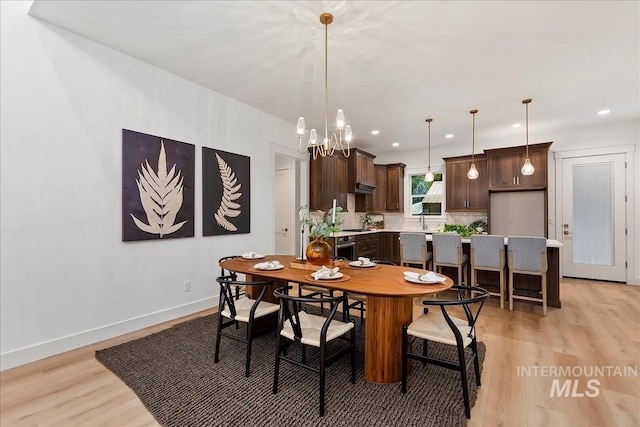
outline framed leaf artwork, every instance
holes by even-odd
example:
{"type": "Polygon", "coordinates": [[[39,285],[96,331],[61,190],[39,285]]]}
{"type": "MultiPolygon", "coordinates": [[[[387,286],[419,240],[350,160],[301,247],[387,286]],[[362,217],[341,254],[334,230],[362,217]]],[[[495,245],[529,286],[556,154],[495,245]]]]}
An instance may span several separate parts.
{"type": "Polygon", "coordinates": [[[194,236],[194,181],[195,145],[129,130],[123,128],[122,141],[123,162],[122,203],[123,241],[164,239],[194,236]]]}
{"type": "Polygon", "coordinates": [[[250,233],[250,157],[204,147],[202,147],[203,187],[203,236],[250,233]]]}

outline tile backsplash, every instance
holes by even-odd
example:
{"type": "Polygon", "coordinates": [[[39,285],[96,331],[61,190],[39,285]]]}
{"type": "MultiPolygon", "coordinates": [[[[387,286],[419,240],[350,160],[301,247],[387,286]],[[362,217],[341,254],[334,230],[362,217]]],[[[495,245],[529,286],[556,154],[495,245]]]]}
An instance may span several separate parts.
{"type": "MultiPolygon", "coordinates": [[[[425,231],[435,231],[446,223],[449,224],[461,224],[468,225],[477,220],[482,220],[487,221],[487,213],[446,213],[444,219],[429,219],[425,217],[425,231]]],[[[405,218],[405,213],[384,213],[384,229],[395,229],[411,231],[423,231],[422,223],[419,218],[405,218]]],[[[355,194],[348,194],[347,199],[347,212],[340,215],[343,220],[342,229],[359,228],[363,217],[366,214],[362,212],[355,212],[355,194]]]]}

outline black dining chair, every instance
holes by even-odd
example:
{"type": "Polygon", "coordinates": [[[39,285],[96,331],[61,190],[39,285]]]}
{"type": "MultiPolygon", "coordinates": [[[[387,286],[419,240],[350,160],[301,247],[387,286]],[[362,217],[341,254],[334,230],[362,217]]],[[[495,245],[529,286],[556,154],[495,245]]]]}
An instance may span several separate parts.
{"type": "Polygon", "coordinates": [[[440,312],[436,310],[430,310],[416,319],[409,325],[403,325],[402,346],[402,380],[401,391],[405,395],[407,387],[408,358],[421,361],[425,364],[432,364],[459,371],[460,374],[466,418],[470,418],[470,412],[469,393],[467,377],[467,367],[473,361],[477,386],[481,384],[477,345],[476,323],[484,303],[489,296],[489,292],[483,288],[476,286],[463,286],[455,285],[451,289],[457,291],[457,300],[445,300],[439,299],[422,301],[424,305],[440,307],[440,312]],[[456,347],[458,363],[428,356],[428,341],[435,342],[456,347]],[[415,338],[422,339],[423,346],[421,354],[411,352],[410,345],[415,338]],[[461,306],[467,319],[461,319],[450,315],[449,310],[461,306]],[[471,349],[471,358],[467,362],[464,351],[467,347],[471,349]],[[476,296],[472,297],[465,297],[465,291],[473,291],[476,296]]]}
{"type": "MultiPolygon", "coordinates": [[[[329,297],[322,295],[298,297],[287,294],[292,286],[276,289],[273,294],[280,300],[278,316],[278,337],[276,347],[273,394],[277,394],[279,381],[280,363],[284,361],[319,374],[320,378],[319,389],[319,415],[324,417],[325,409],[325,390],[326,374],[324,370],[345,354],[350,354],[351,362],[351,383],[355,385],[355,325],[349,318],[346,296],[329,297]],[[307,350],[308,346],[318,348],[319,352],[319,367],[307,363],[307,350]],[[304,308],[328,303],[328,313],[326,317],[307,312],[304,308]],[[338,339],[346,343],[333,350],[332,354],[328,354],[327,343],[338,339]],[[297,345],[301,347],[301,355],[300,360],[289,354],[287,350],[292,345],[297,345]],[[338,307],[342,308],[341,319],[339,320],[338,307]]],[[[295,381],[304,381],[306,377],[300,377],[295,381]]]]}
{"type": "MultiPolygon", "coordinates": [[[[220,277],[231,276],[235,281],[237,278],[237,272],[229,271],[222,267],[221,267],[220,277]]],[[[241,296],[245,295],[245,291],[244,287],[240,286],[236,286],[234,289],[235,299],[239,299],[241,296]]],[[[225,256],[219,259],[218,263],[232,259],[239,258],[239,255],[232,255],[230,256],[225,256]]]]}
{"type": "Polygon", "coordinates": [[[216,336],[214,363],[219,363],[220,341],[222,336],[245,343],[246,349],[245,377],[250,375],[250,363],[253,339],[259,334],[254,333],[254,320],[278,312],[278,304],[271,303],[263,300],[267,287],[274,282],[256,281],[252,282],[238,281],[234,275],[217,277],[216,281],[220,284],[220,296],[218,308],[218,322],[216,336]],[[234,289],[241,285],[245,289],[250,287],[259,291],[258,297],[253,300],[246,294],[237,300],[234,296],[234,289]],[[236,328],[241,324],[246,325],[246,333],[242,335],[227,333],[223,330],[234,325],[236,328]]]}

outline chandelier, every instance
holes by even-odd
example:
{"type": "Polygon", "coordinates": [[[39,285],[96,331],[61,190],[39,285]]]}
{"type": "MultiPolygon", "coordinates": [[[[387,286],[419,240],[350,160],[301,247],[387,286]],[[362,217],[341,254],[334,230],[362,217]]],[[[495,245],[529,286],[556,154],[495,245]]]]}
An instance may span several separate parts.
{"type": "Polygon", "coordinates": [[[311,149],[314,160],[319,155],[322,157],[333,154],[336,149],[340,149],[345,157],[349,157],[350,153],[350,143],[352,139],[352,132],[350,124],[345,126],[345,119],[343,109],[337,109],[336,121],[336,125],[338,129],[338,137],[334,131],[329,138],[328,131],[328,93],[327,74],[328,52],[327,45],[328,25],[333,22],[333,15],[329,13],[324,13],[320,15],[320,21],[325,27],[325,136],[322,142],[318,142],[318,137],[316,129],[311,129],[308,141],[305,148],[302,141],[305,131],[305,122],[304,117],[299,117],[297,124],[297,133],[299,141],[299,152],[304,153],[311,149]]]}

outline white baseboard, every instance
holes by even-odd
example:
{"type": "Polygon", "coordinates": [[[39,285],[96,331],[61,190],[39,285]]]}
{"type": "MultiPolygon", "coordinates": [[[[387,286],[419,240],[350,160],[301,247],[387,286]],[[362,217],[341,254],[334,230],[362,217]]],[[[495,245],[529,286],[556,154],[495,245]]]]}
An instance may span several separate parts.
{"type": "Polygon", "coordinates": [[[212,297],[156,312],[104,326],[48,341],[0,354],[0,372],[8,369],[92,344],[131,332],[172,320],[217,306],[217,298],[212,297]]]}

